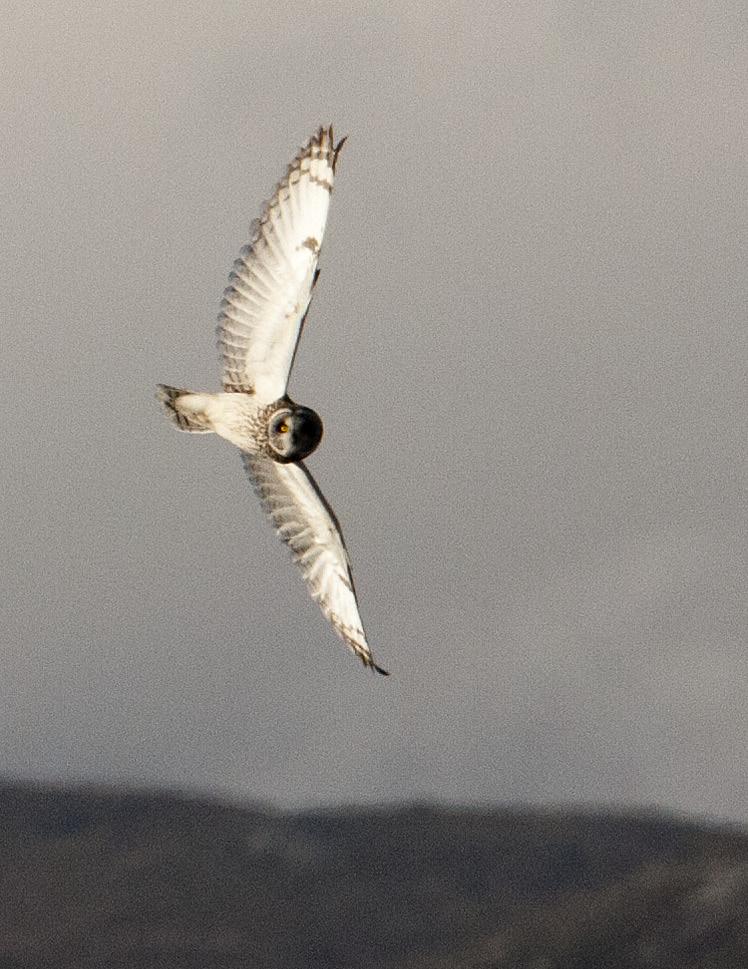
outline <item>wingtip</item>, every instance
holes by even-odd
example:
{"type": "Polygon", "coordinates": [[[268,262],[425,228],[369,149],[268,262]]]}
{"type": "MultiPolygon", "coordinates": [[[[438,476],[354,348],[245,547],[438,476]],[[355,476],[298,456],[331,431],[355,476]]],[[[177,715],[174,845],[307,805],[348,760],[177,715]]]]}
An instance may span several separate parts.
{"type": "MultiPolygon", "coordinates": [[[[334,172],[335,170],[338,159],[339,154],[342,149],[348,138],[348,134],[340,139],[336,146],[333,139],[334,148],[333,146],[333,153],[332,166],[334,172]]],[[[330,128],[331,139],[332,137],[332,125],[330,128]]]]}
{"type": "Polygon", "coordinates": [[[355,651],[365,667],[383,676],[388,676],[391,674],[375,662],[371,653],[367,648],[366,652],[356,649],[355,651]]]}
{"type": "Polygon", "coordinates": [[[327,125],[321,125],[311,137],[303,151],[313,145],[317,146],[328,145],[331,152],[331,165],[334,173],[336,166],[339,154],[348,138],[347,135],[341,138],[336,145],[333,126],[331,123],[327,125]]]}
{"type": "Polygon", "coordinates": [[[361,658],[365,666],[383,676],[390,676],[389,672],[375,663],[373,658],[370,653],[367,657],[362,656],[361,658]]]}

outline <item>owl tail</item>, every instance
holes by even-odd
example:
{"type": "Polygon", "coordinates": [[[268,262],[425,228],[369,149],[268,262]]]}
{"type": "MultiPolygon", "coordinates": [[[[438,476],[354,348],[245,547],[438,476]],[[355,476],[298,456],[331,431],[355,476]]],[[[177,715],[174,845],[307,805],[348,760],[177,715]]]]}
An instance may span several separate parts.
{"type": "Polygon", "coordinates": [[[158,385],[157,399],[164,405],[167,415],[179,430],[196,433],[211,433],[213,429],[207,416],[201,408],[205,395],[195,394],[188,390],[176,388],[165,385],[158,385]]]}

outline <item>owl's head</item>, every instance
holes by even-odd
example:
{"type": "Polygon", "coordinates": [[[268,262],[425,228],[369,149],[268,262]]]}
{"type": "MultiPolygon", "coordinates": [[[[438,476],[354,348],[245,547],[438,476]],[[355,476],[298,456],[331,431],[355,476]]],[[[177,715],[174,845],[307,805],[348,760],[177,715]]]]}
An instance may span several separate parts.
{"type": "Polygon", "coordinates": [[[267,426],[268,442],[270,454],[277,462],[286,463],[301,461],[316,449],[322,437],[323,427],[320,417],[314,410],[296,404],[290,401],[284,401],[277,409],[273,410],[268,419],[267,426]]]}

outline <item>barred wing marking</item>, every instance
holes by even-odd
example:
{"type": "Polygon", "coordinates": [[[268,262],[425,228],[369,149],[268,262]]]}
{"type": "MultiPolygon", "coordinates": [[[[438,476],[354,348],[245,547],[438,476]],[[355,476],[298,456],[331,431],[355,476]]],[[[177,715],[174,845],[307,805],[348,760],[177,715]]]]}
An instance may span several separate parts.
{"type": "Polygon", "coordinates": [[[223,366],[223,384],[226,391],[255,392],[260,403],[272,402],[285,394],[296,348],[316,278],[318,258],[326,223],[337,157],[343,142],[335,146],[331,127],[320,129],[299,152],[252,227],[250,243],[242,249],[229,278],[229,286],[224,293],[217,325],[218,344],[223,366]]]}
{"type": "Polygon", "coordinates": [[[271,519],[280,538],[290,547],[294,561],[300,566],[312,596],[345,644],[367,665],[383,675],[388,674],[375,663],[362,626],[347,552],[337,519],[303,462],[280,464],[264,455],[242,452],[242,461],[260,501],[271,519]]]}

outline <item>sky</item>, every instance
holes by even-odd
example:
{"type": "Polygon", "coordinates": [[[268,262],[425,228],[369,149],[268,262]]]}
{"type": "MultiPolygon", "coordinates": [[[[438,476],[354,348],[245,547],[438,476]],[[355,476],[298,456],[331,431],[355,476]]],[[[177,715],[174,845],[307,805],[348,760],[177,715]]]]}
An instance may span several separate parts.
{"type": "Polygon", "coordinates": [[[189,788],[284,806],[435,799],[448,802],[648,806],[748,822],[748,629],[746,535],[746,307],[748,13],[743,2],[528,0],[427,3],[108,3],[11,3],[0,83],[3,239],[0,249],[0,403],[3,419],[0,615],[4,660],[0,688],[0,775],[189,788]],[[222,289],[251,222],[299,146],[321,122],[350,137],[340,159],[317,287],[291,381],[291,396],[323,415],[325,439],[308,463],[343,524],[371,648],[391,677],[374,677],[341,647],[268,524],[230,446],[214,437],[174,434],[154,398],[156,383],[218,390],[220,377],[213,331],[222,289]]]}

